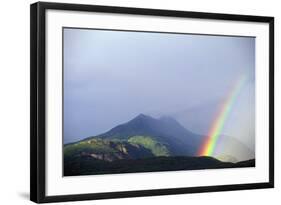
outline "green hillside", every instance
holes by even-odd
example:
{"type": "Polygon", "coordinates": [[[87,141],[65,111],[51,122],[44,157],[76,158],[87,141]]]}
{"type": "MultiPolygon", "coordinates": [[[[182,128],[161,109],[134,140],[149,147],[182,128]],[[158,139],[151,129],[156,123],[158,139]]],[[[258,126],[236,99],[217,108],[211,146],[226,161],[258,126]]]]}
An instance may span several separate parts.
{"type": "Polygon", "coordinates": [[[113,139],[107,140],[109,139],[94,138],[85,140],[67,145],[64,146],[64,157],[67,161],[74,157],[84,156],[88,156],[97,159],[102,159],[107,161],[111,161],[123,159],[137,159],[158,156],[170,156],[170,152],[166,145],[165,145],[153,137],[147,136],[133,136],[126,140],[113,139]]]}
{"type": "Polygon", "coordinates": [[[151,151],[154,155],[155,156],[170,156],[170,152],[167,147],[167,146],[157,141],[155,138],[147,136],[134,136],[129,138],[128,142],[132,144],[137,144],[142,146],[151,151]]]}

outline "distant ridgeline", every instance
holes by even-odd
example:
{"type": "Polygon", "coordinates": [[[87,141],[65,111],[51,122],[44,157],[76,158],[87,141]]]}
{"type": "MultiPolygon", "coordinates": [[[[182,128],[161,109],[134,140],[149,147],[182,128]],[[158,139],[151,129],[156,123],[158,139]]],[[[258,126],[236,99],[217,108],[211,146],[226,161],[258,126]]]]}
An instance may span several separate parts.
{"type": "MultiPolygon", "coordinates": [[[[105,133],[100,135],[87,138],[78,142],[64,145],[64,176],[118,173],[141,172],[161,171],[184,170],[204,169],[236,167],[248,167],[255,166],[255,160],[249,158],[245,161],[237,160],[242,157],[233,156],[227,152],[223,155],[218,155],[216,158],[208,156],[198,156],[198,149],[206,137],[192,133],[179,124],[175,119],[168,117],[164,117],[157,119],[141,114],[128,122],[117,126],[105,133]],[[220,161],[219,159],[227,161],[229,162],[220,161]]],[[[225,138],[226,142],[225,145],[234,143],[239,150],[239,153],[245,156],[255,156],[246,146],[232,138],[225,138]]]]}

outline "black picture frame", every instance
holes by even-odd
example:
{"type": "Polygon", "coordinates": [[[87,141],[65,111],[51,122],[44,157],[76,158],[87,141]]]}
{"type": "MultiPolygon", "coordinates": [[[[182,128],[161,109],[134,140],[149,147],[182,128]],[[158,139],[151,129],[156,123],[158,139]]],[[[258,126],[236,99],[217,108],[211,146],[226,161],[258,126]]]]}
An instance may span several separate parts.
{"type": "Polygon", "coordinates": [[[91,200],[115,198],[148,196],[192,193],[251,189],[270,188],[274,188],[274,18],[272,17],[210,13],[150,9],[138,8],[115,7],[91,5],[56,3],[39,2],[31,5],[30,10],[30,103],[30,194],[30,199],[35,202],[40,203],[85,200],[91,200]],[[46,50],[45,40],[46,32],[45,28],[46,24],[46,13],[47,9],[74,11],[98,12],[107,13],[116,13],[134,15],[145,15],[165,17],[195,18],[200,19],[210,19],[236,21],[260,22],[269,24],[269,89],[269,175],[269,181],[261,183],[235,184],[212,186],[161,189],[155,190],[127,191],[121,192],[94,193],[69,195],[51,196],[46,196],[46,157],[45,153],[46,149],[46,128],[45,124],[46,110],[46,69],[45,48],[46,50]]]}

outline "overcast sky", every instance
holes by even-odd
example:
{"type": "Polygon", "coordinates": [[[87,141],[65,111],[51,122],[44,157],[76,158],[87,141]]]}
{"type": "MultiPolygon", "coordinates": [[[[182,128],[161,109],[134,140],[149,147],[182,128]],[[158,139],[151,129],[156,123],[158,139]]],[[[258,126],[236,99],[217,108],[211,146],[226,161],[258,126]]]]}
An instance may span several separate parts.
{"type": "Polygon", "coordinates": [[[170,115],[175,118],[188,129],[199,134],[205,134],[211,125],[219,106],[230,91],[235,81],[245,74],[247,80],[236,101],[224,128],[223,133],[238,138],[250,147],[254,146],[254,122],[255,92],[254,88],[255,78],[255,39],[248,37],[238,37],[157,33],[139,32],[110,31],[77,29],[64,29],[64,142],[67,143],[105,132],[117,125],[128,121],[141,113],[147,114],[156,117],[163,115],[170,115]]]}

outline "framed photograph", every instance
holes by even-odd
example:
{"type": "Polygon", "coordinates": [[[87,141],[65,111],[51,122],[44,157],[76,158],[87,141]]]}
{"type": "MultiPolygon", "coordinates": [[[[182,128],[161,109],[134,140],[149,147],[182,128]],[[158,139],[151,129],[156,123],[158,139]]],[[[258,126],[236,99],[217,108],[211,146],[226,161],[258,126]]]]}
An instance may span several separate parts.
{"type": "Polygon", "coordinates": [[[31,5],[31,178],[31,200],[37,203],[161,195],[266,188],[274,188],[274,21],[274,17],[225,14],[88,5],[39,2],[31,5]]]}

